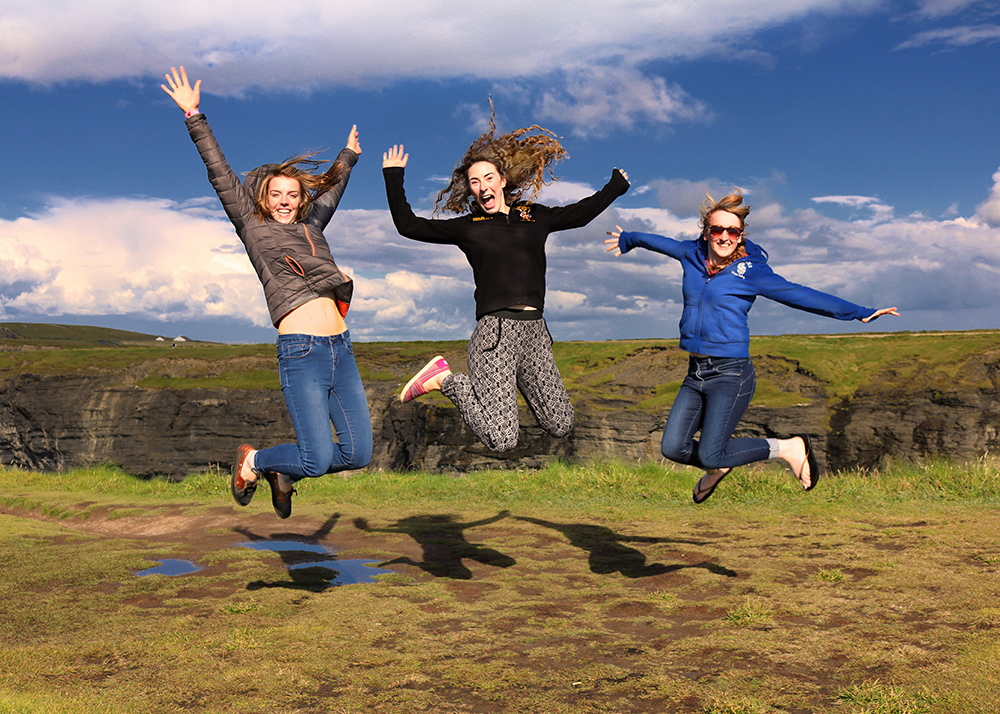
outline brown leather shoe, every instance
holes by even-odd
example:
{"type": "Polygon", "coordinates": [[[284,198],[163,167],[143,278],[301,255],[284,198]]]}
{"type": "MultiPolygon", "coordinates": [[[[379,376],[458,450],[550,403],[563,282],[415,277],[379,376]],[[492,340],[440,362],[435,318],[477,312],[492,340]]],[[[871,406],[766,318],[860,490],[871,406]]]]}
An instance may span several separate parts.
{"type": "Polygon", "coordinates": [[[278,473],[270,471],[264,471],[263,476],[267,481],[270,487],[271,492],[272,504],[276,514],[283,519],[287,519],[291,514],[291,496],[296,493],[294,488],[287,492],[283,492],[279,487],[277,481],[279,477],[278,473]]]}
{"type": "Polygon", "coordinates": [[[258,481],[247,481],[241,475],[244,464],[249,455],[254,449],[249,444],[242,444],[238,448],[230,478],[231,493],[236,501],[240,506],[247,506],[251,501],[257,487],[258,481]]]}

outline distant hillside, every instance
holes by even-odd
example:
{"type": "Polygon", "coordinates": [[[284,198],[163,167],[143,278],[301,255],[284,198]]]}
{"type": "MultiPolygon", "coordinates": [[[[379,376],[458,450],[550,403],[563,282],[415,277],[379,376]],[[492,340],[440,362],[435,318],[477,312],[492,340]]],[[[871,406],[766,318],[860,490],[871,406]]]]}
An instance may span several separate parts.
{"type": "MultiPolygon", "coordinates": [[[[19,340],[41,345],[51,345],[66,346],[68,342],[77,345],[111,345],[132,342],[153,342],[160,336],[109,328],[91,326],[38,323],[0,322],[0,341],[11,340],[19,340]]],[[[171,336],[162,335],[167,342],[171,336]]]]}

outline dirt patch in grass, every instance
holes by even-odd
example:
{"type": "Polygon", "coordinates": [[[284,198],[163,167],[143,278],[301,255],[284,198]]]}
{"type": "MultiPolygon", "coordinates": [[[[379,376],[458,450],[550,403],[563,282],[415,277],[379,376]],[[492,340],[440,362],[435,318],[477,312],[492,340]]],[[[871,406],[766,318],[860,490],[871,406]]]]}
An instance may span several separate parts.
{"type": "Polygon", "coordinates": [[[676,510],[660,520],[626,523],[528,513],[394,513],[344,506],[322,518],[307,513],[280,522],[264,499],[248,508],[163,505],[134,510],[81,504],[80,515],[0,507],[0,521],[12,538],[3,548],[5,620],[0,668],[0,711],[98,711],[453,712],[696,712],[887,712],[992,712],[998,658],[1000,562],[994,540],[1000,517],[984,509],[930,513],[919,519],[905,513],[806,514],[781,518],[750,508],[676,510]],[[328,587],[322,572],[296,577],[294,558],[238,547],[247,541],[296,540],[326,547],[338,559],[369,558],[389,572],[374,583],[328,587]],[[165,558],[189,560],[202,568],[188,575],[135,578],[134,571],[165,558]]]}

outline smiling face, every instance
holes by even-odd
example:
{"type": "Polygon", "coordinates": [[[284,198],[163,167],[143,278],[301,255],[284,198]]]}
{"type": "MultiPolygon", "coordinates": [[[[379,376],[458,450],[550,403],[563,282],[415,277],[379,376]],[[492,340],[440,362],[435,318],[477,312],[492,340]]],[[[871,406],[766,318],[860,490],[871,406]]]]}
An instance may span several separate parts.
{"type": "Polygon", "coordinates": [[[299,180],[284,176],[275,176],[269,180],[266,198],[266,208],[271,217],[279,223],[290,224],[296,221],[302,201],[302,188],[299,180]]]}
{"type": "Polygon", "coordinates": [[[739,217],[727,211],[719,210],[709,214],[708,227],[705,232],[705,238],[707,243],[709,260],[713,265],[719,265],[726,261],[738,247],[741,242],[743,225],[739,217]],[[728,229],[736,228],[739,232],[734,235],[728,229]]]}
{"type": "Polygon", "coordinates": [[[481,161],[471,165],[467,172],[468,183],[470,192],[476,202],[485,213],[492,214],[499,212],[507,213],[509,209],[506,203],[503,189],[506,185],[506,181],[495,166],[491,162],[481,161]]]}

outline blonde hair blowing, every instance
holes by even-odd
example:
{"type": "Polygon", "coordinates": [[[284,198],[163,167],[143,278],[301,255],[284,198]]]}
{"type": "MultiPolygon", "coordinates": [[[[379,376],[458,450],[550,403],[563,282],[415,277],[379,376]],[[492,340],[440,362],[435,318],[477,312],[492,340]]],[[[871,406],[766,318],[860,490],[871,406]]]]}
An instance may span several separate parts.
{"type": "Polygon", "coordinates": [[[702,237],[709,226],[709,218],[715,211],[723,211],[731,213],[740,219],[740,227],[745,230],[745,222],[751,208],[749,204],[743,204],[743,196],[740,188],[733,188],[731,193],[716,202],[706,191],[706,197],[702,204],[700,224],[702,237]]]}
{"type": "Polygon", "coordinates": [[[301,198],[299,209],[295,217],[295,221],[301,221],[307,216],[313,201],[335,185],[346,167],[341,161],[334,162],[328,170],[319,174],[313,172],[321,166],[330,162],[310,158],[321,152],[313,152],[292,157],[279,164],[269,166],[265,174],[257,182],[255,193],[255,213],[262,221],[271,217],[267,207],[267,196],[271,179],[280,176],[297,180],[300,186],[301,198]]]}
{"type": "Polygon", "coordinates": [[[718,272],[732,263],[746,256],[746,219],[752,207],[748,204],[743,204],[743,196],[741,190],[737,188],[733,188],[731,193],[716,202],[706,191],[706,197],[702,204],[700,224],[702,238],[707,239],[707,234],[710,224],[709,218],[715,211],[724,211],[732,214],[740,219],[740,227],[743,231],[740,237],[740,242],[735,250],[720,264],[713,267],[718,272]]]}
{"type": "Polygon", "coordinates": [[[554,133],[537,125],[519,129],[500,136],[495,136],[495,110],[490,97],[491,112],[488,131],[480,136],[469,148],[453,171],[449,183],[437,196],[434,213],[449,212],[461,214],[470,210],[471,195],[468,183],[468,170],[474,164],[483,161],[491,163],[506,181],[504,192],[505,200],[508,205],[520,200],[533,201],[543,186],[557,180],[552,171],[552,165],[569,156],[554,133]],[[528,136],[533,130],[541,133],[528,136]]]}

